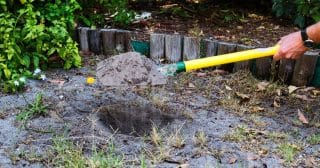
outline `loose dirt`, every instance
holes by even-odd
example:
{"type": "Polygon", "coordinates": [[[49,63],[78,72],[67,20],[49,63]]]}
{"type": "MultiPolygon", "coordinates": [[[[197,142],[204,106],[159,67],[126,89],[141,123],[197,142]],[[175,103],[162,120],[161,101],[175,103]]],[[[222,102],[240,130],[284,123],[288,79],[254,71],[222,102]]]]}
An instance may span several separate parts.
{"type": "Polygon", "coordinates": [[[152,60],[135,52],[129,52],[112,57],[98,63],[97,68],[97,77],[102,84],[106,86],[120,86],[141,85],[161,85],[166,84],[166,77],[156,69],[159,67],[152,60]]]}

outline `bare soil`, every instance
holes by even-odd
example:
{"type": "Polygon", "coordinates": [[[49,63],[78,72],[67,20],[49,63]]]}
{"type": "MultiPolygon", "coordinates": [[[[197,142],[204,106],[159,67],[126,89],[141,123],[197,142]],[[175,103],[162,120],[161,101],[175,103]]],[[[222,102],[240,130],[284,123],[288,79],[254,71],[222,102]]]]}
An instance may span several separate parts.
{"type": "Polygon", "coordinates": [[[93,56],[85,59],[85,67],[68,71],[58,69],[47,71],[48,81],[29,81],[26,92],[13,95],[1,95],[0,100],[1,109],[0,130],[0,162],[2,167],[53,167],[57,166],[54,141],[57,136],[72,142],[81,149],[85,156],[90,156],[93,148],[107,152],[110,146],[114,146],[116,155],[120,156],[123,160],[123,167],[140,167],[144,164],[148,167],[177,167],[182,166],[199,167],[317,167],[320,163],[319,141],[315,143],[309,138],[319,134],[320,110],[319,102],[320,90],[313,88],[300,88],[292,92],[287,86],[257,80],[247,72],[241,72],[234,74],[222,74],[218,71],[203,71],[188,73],[183,73],[168,79],[167,85],[157,86],[107,87],[98,82],[92,85],[86,84],[86,77],[95,75],[96,63],[106,58],[93,56]],[[25,109],[28,103],[32,102],[39,91],[44,94],[44,103],[47,107],[47,114],[43,116],[36,116],[28,121],[23,128],[21,121],[16,121],[16,115],[25,109]],[[301,115],[298,111],[303,114],[308,123],[301,119],[301,115]]]}

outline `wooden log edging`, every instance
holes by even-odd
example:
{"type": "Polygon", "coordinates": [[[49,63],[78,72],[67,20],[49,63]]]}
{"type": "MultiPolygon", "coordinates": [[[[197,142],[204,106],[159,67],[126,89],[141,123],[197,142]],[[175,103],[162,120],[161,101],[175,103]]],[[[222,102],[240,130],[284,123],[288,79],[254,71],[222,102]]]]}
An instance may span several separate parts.
{"type": "Polygon", "coordinates": [[[182,57],[182,36],[177,34],[173,34],[175,35],[165,35],[165,56],[166,60],[170,63],[173,63],[181,61],[182,57]]]}
{"type": "Polygon", "coordinates": [[[159,34],[155,33],[150,35],[150,55],[151,59],[158,61],[165,58],[165,35],[163,34],[159,34]]]}
{"type": "Polygon", "coordinates": [[[183,59],[184,61],[196,59],[200,58],[200,38],[192,37],[184,37],[183,48],[183,59]]]}
{"type": "Polygon", "coordinates": [[[109,56],[115,54],[116,44],[115,42],[116,38],[116,29],[101,29],[102,43],[103,54],[107,56],[109,56]]]}
{"type": "Polygon", "coordinates": [[[315,70],[318,57],[319,53],[317,52],[307,51],[302,57],[296,61],[296,64],[294,68],[293,76],[291,82],[292,85],[299,86],[305,86],[309,84],[310,84],[311,81],[315,70]]]}
{"type": "MultiPolygon", "coordinates": [[[[200,39],[202,38],[184,36],[177,34],[166,34],[152,33],[149,35],[150,45],[150,57],[157,62],[164,60],[168,63],[174,63],[179,61],[197,59],[204,56],[214,56],[239,51],[249,50],[255,48],[254,46],[247,46],[245,45],[219,41],[214,39],[200,39]]],[[[275,69],[270,68],[273,61],[271,57],[262,58],[254,60],[239,62],[232,64],[223,65],[217,67],[232,72],[236,72],[240,70],[249,70],[259,78],[265,79],[269,79],[271,74],[275,74],[281,82],[298,86],[310,85],[315,72],[318,56],[318,52],[306,52],[298,61],[290,60],[281,60],[279,63],[279,69],[275,72],[270,73],[275,69]]],[[[132,51],[131,41],[134,37],[133,32],[125,30],[111,29],[92,29],[85,27],[78,27],[76,32],[80,50],[84,52],[88,52],[90,51],[96,54],[102,54],[109,56],[124,52],[132,51]]]]}

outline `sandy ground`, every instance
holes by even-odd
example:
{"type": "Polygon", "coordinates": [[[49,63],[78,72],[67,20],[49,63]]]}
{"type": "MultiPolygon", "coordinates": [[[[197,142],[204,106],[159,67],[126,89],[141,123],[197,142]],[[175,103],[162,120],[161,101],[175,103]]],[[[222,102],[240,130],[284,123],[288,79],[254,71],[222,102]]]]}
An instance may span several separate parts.
{"type": "MultiPolygon", "coordinates": [[[[84,155],[89,155],[93,147],[106,151],[110,144],[114,145],[116,154],[123,158],[124,167],[141,167],[143,158],[146,167],[256,167],[317,167],[320,163],[320,144],[311,143],[309,137],[319,133],[319,96],[316,89],[299,88],[294,94],[288,92],[287,86],[281,86],[269,83],[261,86],[261,81],[254,79],[247,73],[224,75],[217,74],[212,71],[206,71],[180,74],[175,77],[168,78],[167,84],[159,86],[141,86],[109,87],[103,86],[100,82],[90,85],[86,84],[86,77],[95,75],[96,66],[94,65],[68,71],[58,69],[46,71],[48,79],[44,81],[29,81],[25,92],[12,95],[0,95],[1,118],[0,123],[0,167],[55,167],[54,156],[51,151],[54,145],[53,141],[58,135],[82,147],[84,155]],[[44,103],[47,107],[47,114],[30,119],[23,128],[21,122],[16,120],[16,116],[30,103],[40,91],[44,96],[44,103]],[[288,159],[284,151],[288,150],[281,148],[284,143],[295,151],[292,160],[288,159]],[[297,115],[298,108],[308,120],[308,124],[302,124],[297,115]],[[159,144],[155,143],[155,129],[160,136],[159,144]],[[302,100],[301,95],[305,96],[302,100]]],[[[98,62],[104,59],[97,57],[89,57],[86,62],[98,62]]]]}

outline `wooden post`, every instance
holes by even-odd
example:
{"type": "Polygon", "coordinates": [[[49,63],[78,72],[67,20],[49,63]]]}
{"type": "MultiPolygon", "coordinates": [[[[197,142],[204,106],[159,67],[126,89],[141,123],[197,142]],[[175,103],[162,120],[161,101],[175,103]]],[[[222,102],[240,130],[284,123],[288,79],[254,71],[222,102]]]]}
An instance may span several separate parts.
{"type": "Polygon", "coordinates": [[[165,56],[166,58],[169,63],[174,63],[180,61],[181,61],[182,53],[182,39],[181,35],[165,35],[165,56]]]}
{"type": "Polygon", "coordinates": [[[282,82],[288,84],[291,80],[293,74],[295,62],[294,60],[283,59],[281,60],[280,61],[280,62],[278,74],[278,79],[282,82]]]}
{"type": "Polygon", "coordinates": [[[91,29],[89,30],[88,31],[89,47],[90,51],[96,54],[101,54],[101,37],[100,30],[95,29],[91,29]]]}
{"type": "MultiPolygon", "coordinates": [[[[233,68],[233,72],[236,72],[242,70],[250,70],[250,62],[249,60],[247,61],[243,61],[235,63],[233,68]]],[[[236,52],[241,51],[249,50],[255,48],[251,46],[247,46],[245,45],[239,44],[238,46],[237,44],[236,51],[236,52]]]]}
{"type": "MultiPolygon", "coordinates": [[[[237,45],[232,43],[222,42],[218,42],[218,46],[217,55],[219,55],[235,52],[236,50],[237,45]]],[[[217,67],[218,69],[222,69],[229,72],[232,72],[233,68],[233,63],[228,64],[222,65],[217,67]]]]}
{"type": "Polygon", "coordinates": [[[151,59],[158,61],[163,58],[164,58],[165,54],[165,35],[163,34],[151,34],[150,37],[150,55],[151,59]]]}
{"type": "Polygon", "coordinates": [[[131,50],[131,44],[130,46],[131,36],[131,32],[126,30],[117,30],[116,33],[116,50],[121,53],[123,52],[127,52],[131,50]]]}
{"type": "Polygon", "coordinates": [[[116,29],[101,29],[102,42],[103,54],[107,56],[109,56],[115,54],[116,46],[116,29]]]}
{"type": "Polygon", "coordinates": [[[205,47],[205,53],[206,57],[213,56],[217,55],[217,45],[218,41],[216,40],[210,40],[206,39],[205,41],[204,39],[205,47]]]}
{"type": "Polygon", "coordinates": [[[317,61],[318,57],[318,52],[314,52],[310,51],[311,52],[306,52],[300,59],[296,60],[296,64],[295,65],[293,74],[291,82],[292,85],[299,86],[303,86],[308,85],[311,81],[313,76],[317,61]]]}
{"type": "Polygon", "coordinates": [[[200,58],[200,40],[199,38],[191,37],[184,37],[183,50],[183,59],[184,61],[191,60],[195,59],[200,58]]]}
{"type": "Polygon", "coordinates": [[[80,50],[84,52],[89,52],[88,36],[88,32],[89,28],[85,27],[81,27],[80,29],[79,27],[79,32],[80,50]]]}
{"type": "Polygon", "coordinates": [[[255,75],[260,79],[269,79],[270,77],[271,72],[269,71],[271,71],[271,67],[272,59],[271,57],[264,57],[266,58],[262,58],[256,59],[255,64],[256,64],[255,75]]]}

